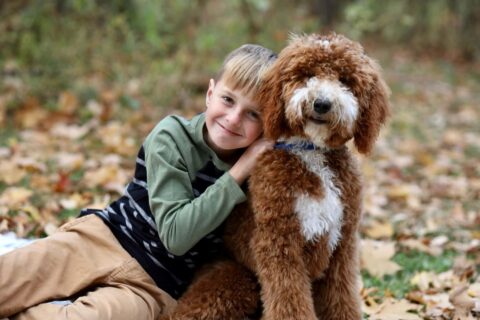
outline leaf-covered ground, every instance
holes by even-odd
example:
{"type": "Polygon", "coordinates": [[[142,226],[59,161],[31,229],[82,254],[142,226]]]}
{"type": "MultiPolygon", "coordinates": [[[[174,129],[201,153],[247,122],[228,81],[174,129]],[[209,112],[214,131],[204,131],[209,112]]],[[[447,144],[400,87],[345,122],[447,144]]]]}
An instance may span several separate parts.
{"type": "MultiPolygon", "coordinates": [[[[478,319],[480,312],[480,102],[480,65],[454,65],[445,61],[416,58],[400,52],[394,53],[377,53],[384,68],[386,79],[392,89],[393,116],[383,132],[371,157],[360,159],[365,178],[365,215],[362,226],[362,268],[364,312],[368,319],[478,319]]],[[[54,105],[42,105],[33,96],[18,107],[11,109],[10,104],[25,87],[21,80],[5,73],[0,103],[0,232],[14,231],[19,237],[42,237],[52,233],[59,225],[76,216],[82,207],[103,207],[120,194],[132,174],[136,152],[146,134],[164,114],[175,112],[190,116],[202,110],[203,97],[193,97],[192,110],[153,107],[139,94],[143,79],[135,79],[114,87],[105,87],[93,81],[96,90],[91,93],[68,91],[60,93],[54,105]]]]}

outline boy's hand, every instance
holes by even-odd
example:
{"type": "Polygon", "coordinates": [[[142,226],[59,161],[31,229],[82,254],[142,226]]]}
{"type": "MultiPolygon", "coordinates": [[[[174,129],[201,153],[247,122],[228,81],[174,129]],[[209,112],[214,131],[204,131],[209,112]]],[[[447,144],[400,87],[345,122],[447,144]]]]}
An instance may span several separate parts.
{"type": "Polygon", "coordinates": [[[265,151],[273,148],[274,141],[269,140],[262,138],[257,140],[248,147],[237,161],[232,167],[229,171],[230,175],[234,178],[239,185],[241,185],[249,175],[254,166],[259,155],[265,151]]]}

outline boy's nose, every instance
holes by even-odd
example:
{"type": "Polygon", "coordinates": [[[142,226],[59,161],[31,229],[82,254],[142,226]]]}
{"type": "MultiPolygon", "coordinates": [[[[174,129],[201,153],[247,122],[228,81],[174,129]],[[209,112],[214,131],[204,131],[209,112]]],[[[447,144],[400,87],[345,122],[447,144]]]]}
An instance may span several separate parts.
{"type": "Polygon", "coordinates": [[[241,112],[237,110],[234,110],[230,112],[227,117],[228,120],[231,125],[236,125],[240,123],[241,121],[241,112]]]}

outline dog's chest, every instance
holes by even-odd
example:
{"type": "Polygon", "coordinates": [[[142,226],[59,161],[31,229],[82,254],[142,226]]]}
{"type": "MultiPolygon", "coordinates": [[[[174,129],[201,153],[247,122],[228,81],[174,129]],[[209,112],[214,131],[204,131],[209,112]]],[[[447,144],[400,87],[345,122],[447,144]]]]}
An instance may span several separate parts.
{"type": "Polygon", "coordinates": [[[341,236],[341,229],[343,214],[343,206],[341,200],[341,192],[338,187],[334,185],[334,175],[332,171],[326,164],[324,155],[316,151],[292,151],[304,161],[310,171],[316,174],[319,178],[322,184],[323,194],[323,198],[313,197],[306,193],[302,193],[298,194],[295,202],[295,211],[298,217],[306,241],[314,241],[320,237],[327,236],[330,253],[334,250],[341,236]]]}

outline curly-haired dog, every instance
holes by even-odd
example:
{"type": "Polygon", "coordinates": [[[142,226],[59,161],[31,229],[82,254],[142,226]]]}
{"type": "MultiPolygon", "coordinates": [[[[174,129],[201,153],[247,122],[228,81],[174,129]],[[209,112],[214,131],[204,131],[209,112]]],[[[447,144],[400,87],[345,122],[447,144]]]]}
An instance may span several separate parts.
{"type": "Polygon", "coordinates": [[[345,144],[351,139],[359,152],[364,154],[370,151],[389,113],[388,88],[382,79],[378,65],[366,55],[360,45],[340,35],[314,35],[292,36],[290,44],[280,52],[278,59],[265,77],[260,96],[264,116],[265,136],[280,142],[276,148],[263,154],[249,180],[249,202],[236,208],[226,223],[225,244],[237,261],[220,261],[204,270],[181,299],[172,319],[242,319],[255,312],[258,302],[262,303],[263,319],[279,320],[342,319],[348,320],[361,319],[361,313],[358,282],[358,243],[357,232],[361,215],[361,178],[354,159],[345,144]]]}

